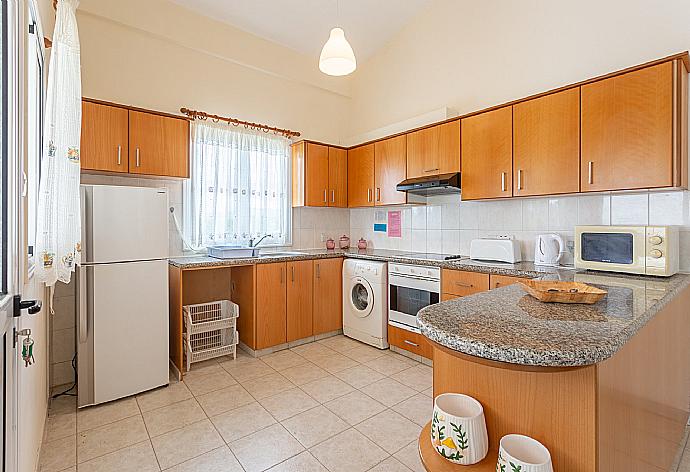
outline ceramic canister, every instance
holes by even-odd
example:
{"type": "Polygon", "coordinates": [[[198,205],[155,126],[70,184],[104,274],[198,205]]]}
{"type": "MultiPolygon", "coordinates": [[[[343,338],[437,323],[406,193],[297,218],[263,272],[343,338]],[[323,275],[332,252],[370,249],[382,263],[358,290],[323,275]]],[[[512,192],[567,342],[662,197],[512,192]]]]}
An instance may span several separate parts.
{"type": "Polygon", "coordinates": [[[434,408],[431,429],[431,440],[434,447],[441,456],[454,463],[464,465],[474,464],[481,461],[488,453],[488,437],[482,403],[467,395],[452,393],[447,393],[437,396],[434,402],[434,408]]]}
{"type": "Polygon", "coordinates": [[[553,472],[551,457],[547,448],[538,441],[527,436],[516,434],[511,434],[503,437],[500,442],[497,468],[497,472],[553,472]]]}

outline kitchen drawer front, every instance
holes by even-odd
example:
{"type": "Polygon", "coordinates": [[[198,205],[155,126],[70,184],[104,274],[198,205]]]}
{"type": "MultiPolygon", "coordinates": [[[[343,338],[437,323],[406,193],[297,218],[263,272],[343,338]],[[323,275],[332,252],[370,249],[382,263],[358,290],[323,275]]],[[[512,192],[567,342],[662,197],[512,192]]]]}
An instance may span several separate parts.
{"type": "Polygon", "coordinates": [[[489,290],[489,284],[490,278],[488,274],[456,270],[443,269],[441,281],[442,285],[442,293],[460,296],[465,296],[489,290]]]}
{"type": "Polygon", "coordinates": [[[511,285],[520,281],[521,280],[528,280],[528,278],[522,277],[512,276],[494,275],[490,275],[490,289],[494,289],[503,287],[511,285]]]}
{"type": "Polygon", "coordinates": [[[432,350],[431,345],[424,335],[389,325],[388,328],[388,338],[389,344],[429,359],[432,359],[432,350]]]}

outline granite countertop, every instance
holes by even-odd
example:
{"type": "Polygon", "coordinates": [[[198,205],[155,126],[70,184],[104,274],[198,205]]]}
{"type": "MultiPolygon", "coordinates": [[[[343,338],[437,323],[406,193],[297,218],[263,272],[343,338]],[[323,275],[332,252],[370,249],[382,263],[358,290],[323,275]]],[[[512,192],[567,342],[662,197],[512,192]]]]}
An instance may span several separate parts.
{"type": "Polygon", "coordinates": [[[491,360],[522,365],[559,367],[592,365],[610,358],[623,346],[676,295],[690,284],[690,275],[679,274],[669,278],[623,276],[586,272],[562,272],[542,277],[582,282],[605,289],[609,294],[595,305],[543,303],[531,297],[517,284],[429,306],[420,311],[417,318],[419,327],[424,335],[435,342],[456,351],[491,360]]]}
{"type": "Polygon", "coordinates": [[[277,256],[271,256],[268,250],[260,257],[236,259],[218,259],[203,255],[195,255],[172,258],[168,262],[174,266],[183,269],[190,269],[244,265],[315,259],[341,257],[430,266],[460,270],[502,275],[529,277],[556,276],[569,270],[565,268],[556,269],[552,268],[536,267],[530,262],[523,262],[515,264],[501,263],[486,263],[472,260],[468,258],[449,260],[444,260],[445,254],[432,254],[387,250],[376,250],[372,249],[362,250],[355,249],[339,250],[314,249],[310,250],[288,251],[296,254],[277,256]]]}

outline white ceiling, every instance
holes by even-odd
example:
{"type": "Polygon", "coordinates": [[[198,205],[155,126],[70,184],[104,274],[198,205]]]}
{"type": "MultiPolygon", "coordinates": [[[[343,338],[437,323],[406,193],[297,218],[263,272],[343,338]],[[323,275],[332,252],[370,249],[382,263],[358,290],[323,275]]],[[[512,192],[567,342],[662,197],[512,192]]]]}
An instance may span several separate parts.
{"type": "Polygon", "coordinates": [[[337,0],[171,0],[198,13],[229,24],[243,30],[305,54],[317,57],[333,26],[341,26],[345,31],[346,36],[353,48],[358,61],[363,61],[372,55],[416,15],[428,7],[435,0],[340,0],[337,7],[337,0]]]}

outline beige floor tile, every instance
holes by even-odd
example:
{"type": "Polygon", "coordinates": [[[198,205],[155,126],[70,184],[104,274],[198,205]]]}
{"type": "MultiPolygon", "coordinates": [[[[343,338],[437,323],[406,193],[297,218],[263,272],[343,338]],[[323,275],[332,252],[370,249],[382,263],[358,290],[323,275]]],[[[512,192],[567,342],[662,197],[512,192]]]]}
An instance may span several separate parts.
{"type": "Polygon", "coordinates": [[[358,362],[339,353],[334,353],[336,354],[314,358],[312,362],[323,369],[331,373],[338,372],[359,365],[358,362]]]}
{"type": "Polygon", "coordinates": [[[291,436],[286,429],[277,423],[265,429],[256,432],[249,436],[230,443],[230,448],[241,464],[244,469],[248,472],[259,472],[271,467],[284,461],[289,458],[298,454],[304,450],[301,444],[291,436]]]}
{"type": "Polygon", "coordinates": [[[356,390],[355,391],[324,404],[327,408],[351,425],[357,424],[387,409],[384,405],[368,396],[360,391],[356,390]]]}
{"type": "Polygon", "coordinates": [[[211,359],[209,360],[200,362],[192,364],[190,370],[184,374],[184,379],[199,377],[205,376],[223,370],[219,363],[219,359],[211,359]]]}
{"type": "Polygon", "coordinates": [[[136,399],[142,412],[148,411],[192,398],[192,394],[187,387],[184,382],[175,382],[166,387],[162,387],[136,396],[136,399]]]}
{"type": "Polygon", "coordinates": [[[433,388],[430,388],[421,392],[423,395],[428,396],[428,397],[433,399],[434,397],[433,392],[433,388]]]}
{"type": "Polygon", "coordinates": [[[282,422],[283,426],[303,445],[308,448],[327,440],[339,433],[349,428],[348,424],[323,406],[319,406],[282,422]]]}
{"type": "Polygon", "coordinates": [[[328,472],[326,468],[317,461],[308,451],[305,451],[269,469],[268,472],[328,472]]]}
{"type": "Polygon", "coordinates": [[[427,396],[420,393],[393,406],[392,409],[422,427],[431,420],[433,411],[433,400],[427,396]]]}
{"type": "Polygon", "coordinates": [[[354,429],[348,429],[326,442],[313,447],[309,452],[322,464],[331,472],[364,472],[387,458],[388,454],[382,449],[358,431],[354,429]]]}
{"type": "Polygon", "coordinates": [[[39,462],[39,470],[42,472],[57,472],[68,468],[76,464],[76,436],[73,435],[68,437],[49,442],[42,444],[39,462]]]}
{"type": "Polygon", "coordinates": [[[397,355],[395,356],[388,354],[364,363],[369,367],[385,375],[389,376],[407,369],[411,367],[409,363],[405,361],[403,356],[397,355]]]}
{"type": "Polygon", "coordinates": [[[185,377],[184,382],[194,396],[202,395],[207,393],[225,388],[232,385],[236,385],[237,381],[228,373],[221,369],[221,370],[213,372],[207,375],[192,376],[191,378],[185,377]]]}
{"type": "Polygon", "coordinates": [[[50,407],[48,411],[48,416],[57,416],[62,414],[75,413],[77,409],[76,402],[76,397],[72,396],[62,396],[51,400],[50,407]]]}
{"type": "Polygon", "coordinates": [[[391,410],[386,410],[356,425],[355,428],[389,453],[393,454],[404,447],[410,442],[418,438],[422,427],[404,417],[398,413],[391,410]]]}
{"type": "Polygon", "coordinates": [[[384,378],[384,375],[364,365],[358,365],[335,373],[334,375],[349,384],[356,388],[361,388],[384,378]]]}
{"type": "Polygon", "coordinates": [[[433,371],[431,367],[422,365],[417,365],[390,376],[390,377],[407,386],[419,392],[425,391],[433,386],[433,371]]]}
{"type": "Polygon", "coordinates": [[[165,471],[167,472],[245,472],[240,464],[227,446],[221,447],[184,462],[165,471]]]}
{"type": "Polygon", "coordinates": [[[283,375],[296,385],[302,385],[315,380],[326,377],[330,375],[328,372],[312,363],[308,361],[308,363],[283,370],[281,373],[283,375]]]}
{"type": "Polygon", "coordinates": [[[309,343],[294,347],[290,349],[292,351],[305,358],[309,360],[335,354],[337,352],[317,342],[315,343],[309,343]]]}
{"type": "Polygon", "coordinates": [[[203,395],[196,398],[199,403],[208,416],[214,416],[219,414],[253,402],[254,400],[244,388],[240,385],[232,385],[232,386],[203,395]]]}
{"type": "Polygon", "coordinates": [[[426,472],[426,468],[422,464],[419,455],[418,442],[418,438],[417,438],[399,451],[394,454],[394,457],[411,470],[415,472],[426,472]]]}
{"type": "Polygon", "coordinates": [[[261,360],[272,368],[278,371],[304,364],[308,362],[305,358],[287,349],[261,357],[261,360]]]}
{"type": "Polygon", "coordinates": [[[356,348],[365,345],[360,342],[342,335],[337,335],[331,337],[320,340],[317,342],[331,349],[342,353],[356,348]]]}
{"type": "Polygon", "coordinates": [[[223,446],[223,441],[211,422],[207,419],[151,439],[152,444],[162,470],[184,462],[205,453],[223,446]]]}
{"type": "Polygon", "coordinates": [[[81,432],[137,415],[141,414],[135,398],[131,397],[99,405],[80,409],[77,414],[77,431],[81,432]]]}
{"type": "Polygon", "coordinates": [[[150,411],[143,414],[145,424],[150,437],[154,437],[186,426],[206,418],[204,411],[195,399],[190,399],[150,411]]]}
{"type": "Polygon", "coordinates": [[[79,472],[156,472],[160,470],[157,460],[150,442],[151,441],[147,441],[121,449],[116,451],[80,464],[79,465],[79,472]]]}
{"type": "Polygon", "coordinates": [[[44,441],[48,442],[67,437],[76,435],[76,421],[77,413],[67,413],[62,415],[50,416],[47,418],[45,430],[45,436],[44,441]]]}
{"type": "Polygon", "coordinates": [[[274,424],[276,421],[259,403],[252,403],[211,418],[211,420],[226,442],[230,442],[248,435],[274,424]]]}
{"type": "Polygon", "coordinates": [[[229,362],[221,364],[224,369],[234,378],[241,383],[244,381],[257,378],[277,372],[267,364],[261,360],[255,358],[236,364],[229,362]]]}
{"type": "Polygon", "coordinates": [[[362,344],[352,349],[342,352],[346,356],[355,360],[361,363],[367,362],[375,359],[387,354],[389,350],[378,349],[372,346],[362,344]]]}
{"type": "Polygon", "coordinates": [[[393,457],[390,457],[385,460],[369,470],[369,472],[408,472],[411,470],[393,457]]]}
{"type": "Polygon", "coordinates": [[[295,385],[282,375],[274,371],[274,373],[272,374],[242,382],[242,386],[257,400],[278,394],[279,393],[295,387],[295,385]]]}
{"type": "Polygon", "coordinates": [[[303,385],[300,388],[309,394],[314,399],[321,403],[325,403],[335,399],[351,392],[355,389],[341,380],[333,376],[329,376],[303,385]]]}
{"type": "Polygon", "coordinates": [[[275,418],[279,421],[282,421],[317,406],[319,404],[303,391],[298,388],[295,388],[261,400],[258,402],[275,418]]]}
{"type": "Polygon", "coordinates": [[[77,436],[77,453],[78,463],[82,463],[123,448],[132,445],[148,440],[149,438],[141,415],[137,415],[129,418],[124,419],[95,428],[80,432],[77,436]]]}
{"type": "Polygon", "coordinates": [[[405,386],[394,380],[389,378],[386,378],[362,388],[361,391],[387,406],[392,406],[402,401],[415,395],[417,392],[406,386],[405,386]]]}

